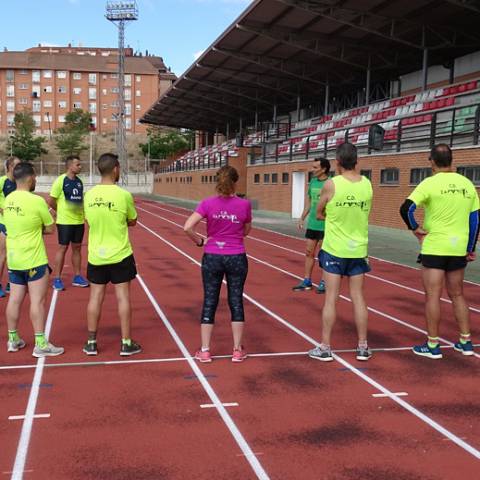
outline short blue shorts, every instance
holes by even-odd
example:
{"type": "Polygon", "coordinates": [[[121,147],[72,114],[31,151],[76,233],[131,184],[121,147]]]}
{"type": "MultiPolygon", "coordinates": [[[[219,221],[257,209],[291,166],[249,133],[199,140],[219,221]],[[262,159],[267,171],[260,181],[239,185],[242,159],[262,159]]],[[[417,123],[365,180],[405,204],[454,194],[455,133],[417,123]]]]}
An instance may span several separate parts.
{"type": "Polygon", "coordinates": [[[42,279],[49,271],[49,265],[43,265],[27,270],[8,270],[10,284],[22,285],[26,285],[31,282],[42,279]]]}
{"type": "Polygon", "coordinates": [[[332,255],[322,250],[321,249],[319,256],[319,262],[321,267],[325,272],[348,277],[364,274],[371,271],[367,258],[340,258],[332,255]]]}
{"type": "Polygon", "coordinates": [[[6,228],[4,224],[2,223],[0,223],[0,233],[6,236],[7,234],[6,228]]]}

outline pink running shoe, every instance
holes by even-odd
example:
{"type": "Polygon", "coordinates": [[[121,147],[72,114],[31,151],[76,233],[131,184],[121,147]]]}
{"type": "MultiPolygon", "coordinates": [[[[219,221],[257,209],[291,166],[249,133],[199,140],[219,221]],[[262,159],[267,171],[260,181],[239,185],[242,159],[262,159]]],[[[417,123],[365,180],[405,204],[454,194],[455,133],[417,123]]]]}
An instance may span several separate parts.
{"type": "Polygon", "coordinates": [[[232,362],[240,362],[244,361],[247,357],[247,354],[243,347],[243,346],[239,349],[234,349],[233,352],[232,358],[232,362]]]}
{"type": "Polygon", "coordinates": [[[202,351],[200,348],[195,354],[195,359],[202,363],[208,363],[212,362],[210,351],[202,351]]]}

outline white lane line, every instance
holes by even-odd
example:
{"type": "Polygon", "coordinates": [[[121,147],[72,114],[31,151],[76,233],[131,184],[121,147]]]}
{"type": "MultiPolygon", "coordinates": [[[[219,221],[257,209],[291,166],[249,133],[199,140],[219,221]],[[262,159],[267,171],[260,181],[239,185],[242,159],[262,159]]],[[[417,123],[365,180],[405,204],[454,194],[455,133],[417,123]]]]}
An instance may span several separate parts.
{"type": "Polygon", "coordinates": [[[213,404],[234,438],[241,450],[245,455],[252,469],[259,480],[269,480],[268,475],[254,454],[249,445],[211,386],[207,379],[189,353],[185,345],[178,335],[141,276],[137,275],[139,281],[147,296],[161,320],[167,329],[183,355],[186,359],[190,367],[201,384],[213,404]]]}
{"type": "MultiPolygon", "coordinates": [[[[427,336],[427,331],[386,313],[380,311],[372,307],[367,306],[368,310],[376,314],[421,333],[427,336]]],[[[298,280],[303,280],[303,277],[300,276],[251,255],[247,253],[247,257],[255,261],[279,272],[289,276],[298,280]]],[[[173,225],[181,227],[179,224],[154,213],[144,209],[141,207],[137,207],[138,209],[146,212],[153,216],[163,220],[173,225]]],[[[185,253],[166,240],[164,239],[147,227],[139,222],[142,226],[161,239],[179,252],[183,254],[185,253]]],[[[453,347],[454,343],[439,336],[440,341],[448,345],[453,347]]],[[[351,303],[351,299],[343,295],[339,295],[340,298],[351,303]]],[[[190,256],[187,257],[194,263],[200,266],[200,263],[190,256]]],[[[480,354],[474,353],[475,357],[480,358],[480,354]]],[[[314,286],[319,286],[315,283],[313,283],[314,286]]],[[[248,297],[244,294],[245,298],[248,297]]],[[[204,237],[204,235],[198,234],[204,237]]]]}
{"type": "MultiPolygon", "coordinates": [[[[26,415],[13,415],[8,417],[8,420],[22,420],[26,418],[26,415]]],[[[34,419],[45,418],[50,418],[51,415],[49,413],[47,414],[34,414],[33,417],[34,419]]]]}
{"type": "MultiPolygon", "coordinates": [[[[396,282],[368,273],[366,276],[375,280],[400,288],[425,296],[425,292],[415,288],[400,284],[396,282]]],[[[304,257],[304,253],[274,243],[249,235],[247,239],[272,246],[278,249],[292,253],[296,255],[304,257]]],[[[141,207],[137,207],[141,210],[151,215],[174,225],[183,229],[183,226],[171,220],[154,213],[141,207]]],[[[469,310],[480,314],[480,309],[475,307],[469,306],[469,310]]],[[[444,303],[452,304],[452,300],[442,297],[440,299],[444,303]]],[[[163,208],[152,205],[153,208],[164,210],[163,208]]],[[[205,238],[205,235],[199,234],[199,235],[205,238]]]]}
{"type": "MultiPolygon", "coordinates": [[[[191,209],[187,209],[187,208],[175,205],[171,205],[167,203],[156,200],[149,200],[147,201],[143,200],[152,207],[166,211],[181,216],[186,216],[180,213],[164,208],[160,207],[156,205],[151,205],[151,203],[155,203],[163,205],[172,206],[186,211],[192,214],[193,210],[191,209]]],[[[266,231],[270,233],[304,242],[304,238],[291,235],[276,231],[265,227],[261,227],[257,225],[253,225],[255,229],[266,231]]],[[[416,270],[420,270],[420,268],[405,264],[369,255],[371,256],[369,257],[381,262],[387,263],[406,268],[416,270]]],[[[467,280],[464,280],[464,282],[475,286],[480,286],[480,283],[467,280]]]]}
{"type": "MultiPolygon", "coordinates": [[[[217,405],[213,404],[202,404],[201,403],[200,408],[204,409],[213,408],[217,408],[217,405]]],[[[232,402],[230,403],[222,403],[221,405],[224,407],[236,407],[240,405],[236,402],[232,402]]]]}
{"type": "MultiPolygon", "coordinates": [[[[41,380],[45,363],[45,357],[38,359],[25,413],[25,418],[23,422],[12,473],[11,480],[22,480],[29,446],[34,417],[40,389],[41,380]]],[[[59,292],[54,290],[52,296],[45,327],[45,335],[48,339],[50,333],[59,292]]]]}
{"type": "MultiPolygon", "coordinates": [[[[475,457],[480,459],[480,451],[470,445],[419,410],[397,396],[391,391],[358,369],[338,355],[334,353],[333,358],[353,373],[382,393],[386,394],[386,396],[438,432],[444,436],[450,439],[460,447],[475,457]]],[[[253,304],[283,325],[313,345],[318,346],[320,343],[301,330],[248,295],[244,293],[244,297],[253,304]]],[[[138,224],[182,255],[200,266],[199,262],[176,246],[140,222],[138,224]]]]}
{"type": "MultiPolygon", "coordinates": [[[[383,393],[375,393],[377,394],[372,394],[372,397],[377,398],[388,398],[388,395],[387,395],[383,393]]],[[[408,396],[408,393],[404,392],[394,392],[393,394],[399,397],[402,396],[408,396]]]]}

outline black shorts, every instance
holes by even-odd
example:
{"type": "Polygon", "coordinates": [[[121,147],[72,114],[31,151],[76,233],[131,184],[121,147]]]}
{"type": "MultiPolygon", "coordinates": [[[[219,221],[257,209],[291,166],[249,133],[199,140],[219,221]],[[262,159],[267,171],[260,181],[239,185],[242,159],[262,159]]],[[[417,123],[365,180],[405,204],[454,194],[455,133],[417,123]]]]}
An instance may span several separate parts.
{"type": "Polygon", "coordinates": [[[88,263],[87,268],[87,278],[91,283],[104,285],[109,283],[116,284],[125,283],[134,279],[137,273],[135,261],[133,254],[124,259],[119,263],[107,265],[99,265],[99,266],[88,263]]]}
{"type": "Polygon", "coordinates": [[[447,272],[453,271],[466,268],[467,264],[466,256],[444,256],[438,255],[420,254],[418,258],[418,263],[420,263],[426,268],[430,268],[443,270],[447,272]]]}
{"type": "Polygon", "coordinates": [[[85,224],[73,225],[67,225],[57,224],[58,242],[61,245],[67,246],[71,243],[77,244],[81,244],[83,240],[85,228],[85,224]]]}
{"type": "Polygon", "coordinates": [[[307,239],[319,241],[323,240],[324,236],[324,231],[320,230],[307,229],[305,233],[305,238],[307,239]]]}

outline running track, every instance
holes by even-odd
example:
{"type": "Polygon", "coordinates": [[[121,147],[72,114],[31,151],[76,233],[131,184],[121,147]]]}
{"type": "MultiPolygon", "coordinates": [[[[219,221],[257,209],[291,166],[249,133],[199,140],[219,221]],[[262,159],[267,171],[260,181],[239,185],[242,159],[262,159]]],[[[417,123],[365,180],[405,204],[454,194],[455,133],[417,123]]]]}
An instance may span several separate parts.
{"type": "MultiPolygon", "coordinates": [[[[461,474],[475,479],[480,467],[479,357],[462,357],[450,348],[457,335],[447,300],[443,302],[445,320],[442,329],[444,360],[435,362],[413,356],[409,347],[423,338],[423,297],[418,271],[381,261],[372,261],[373,270],[367,281],[367,297],[370,310],[370,345],[376,350],[372,361],[362,365],[354,359],[355,335],[347,289],[343,290],[338,310],[339,317],[332,342],[337,352],[336,361],[326,365],[310,359],[304,354],[319,338],[322,297],[312,292],[292,294],[291,289],[303,271],[302,240],[254,228],[247,242],[250,270],[246,288],[246,348],[252,356],[242,364],[231,364],[231,330],[223,291],[211,352],[220,357],[208,365],[197,365],[188,357],[199,345],[198,319],[202,296],[199,266],[202,252],[186,238],[181,228],[189,212],[184,209],[150,201],[138,201],[140,224],[131,231],[140,278],[133,284],[134,338],[142,344],[144,353],[126,360],[118,357],[119,331],[113,294],[108,294],[99,334],[100,356],[87,358],[80,352],[85,336],[85,309],[89,291],[70,288],[49,299],[52,340],[68,349],[64,356],[36,363],[30,355],[32,338],[27,318],[22,318],[21,331],[30,346],[16,354],[0,353],[0,396],[3,416],[0,421],[0,478],[24,479],[136,479],[149,480],[197,478],[202,479],[270,478],[275,479],[456,479],[461,474]],[[27,417],[9,421],[13,415],[27,417]]],[[[466,283],[466,293],[470,302],[474,338],[479,338],[479,286],[466,283]]],[[[48,237],[50,255],[56,239],[48,237]]]]}

